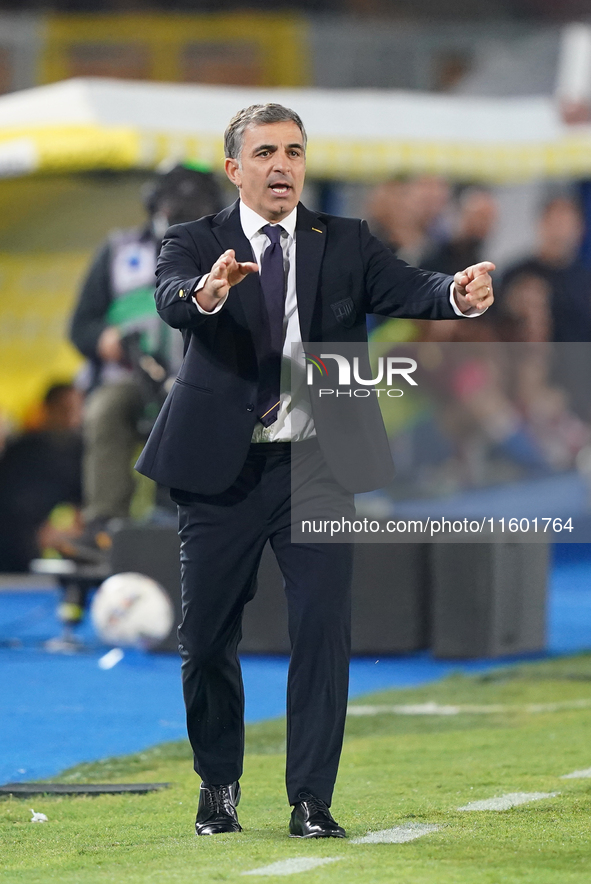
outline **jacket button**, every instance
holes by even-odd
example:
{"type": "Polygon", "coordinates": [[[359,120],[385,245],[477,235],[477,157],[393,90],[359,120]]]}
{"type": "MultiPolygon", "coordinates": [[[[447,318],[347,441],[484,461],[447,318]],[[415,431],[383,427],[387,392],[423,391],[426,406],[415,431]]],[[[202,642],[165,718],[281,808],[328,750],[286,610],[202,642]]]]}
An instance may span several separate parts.
{"type": "Polygon", "coordinates": [[[184,298],[185,296],[185,292],[182,288],[179,292],[179,296],[180,298],[184,298]]]}
{"type": "Polygon", "coordinates": [[[249,412],[253,412],[254,410],[254,405],[250,403],[246,406],[246,410],[249,412]]]}

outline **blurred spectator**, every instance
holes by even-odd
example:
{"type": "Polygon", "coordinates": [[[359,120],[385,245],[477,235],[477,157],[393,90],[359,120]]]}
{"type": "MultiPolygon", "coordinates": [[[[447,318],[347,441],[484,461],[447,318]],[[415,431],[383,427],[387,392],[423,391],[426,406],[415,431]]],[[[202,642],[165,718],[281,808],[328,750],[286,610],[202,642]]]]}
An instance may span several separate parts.
{"type": "Polygon", "coordinates": [[[393,250],[399,257],[415,266],[421,266],[438,245],[436,224],[448,207],[450,194],[449,184],[444,179],[437,176],[425,175],[415,178],[390,180],[377,185],[370,193],[367,205],[367,213],[372,232],[393,250]]]}
{"type": "Polygon", "coordinates": [[[500,338],[505,341],[546,342],[551,340],[553,332],[551,301],[552,292],[548,281],[540,276],[529,274],[519,274],[506,284],[497,324],[500,338]]]}
{"type": "Polygon", "coordinates": [[[56,532],[47,521],[54,508],[62,502],[79,506],[81,502],[81,477],[82,443],[80,429],[82,418],[82,395],[70,384],[56,384],[47,391],[43,405],[43,417],[40,427],[8,441],[4,454],[0,458],[0,572],[27,572],[30,561],[40,555],[42,548],[62,538],[61,532],[56,532]]]}
{"type": "MultiPolygon", "coordinates": [[[[440,243],[420,265],[425,269],[441,272],[453,275],[461,269],[486,259],[483,248],[497,221],[498,211],[496,201],[490,192],[482,188],[471,187],[465,190],[459,198],[455,231],[449,239],[440,243]]],[[[418,339],[422,341],[476,342],[498,340],[498,335],[491,319],[485,316],[476,322],[467,324],[464,320],[447,320],[436,322],[429,321],[420,323],[418,339]]]]}
{"type": "Polygon", "coordinates": [[[84,426],[84,515],[87,527],[78,549],[80,559],[97,559],[97,538],[104,544],[106,529],[110,519],[128,517],[134,489],[132,459],[138,445],[149,431],[164,397],[164,383],[169,373],[178,371],[182,357],[182,337],[163,323],[157,315],[154,300],[156,261],[161,241],[168,226],[192,220],[221,210],[220,185],[211,173],[179,165],[162,175],[146,195],[148,221],[143,229],[113,232],[100,248],[84,281],[71,325],[71,339],[93,367],[93,388],[88,398],[84,426]]]}
{"type": "MultiPolygon", "coordinates": [[[[411,344],[395,351],[416,358],[418,387],[405,403],[404,422],[394,427],[392,445],[397,458],[397,477],[391,489],[395,496],[436,496],[494,484],[539,477],[575,468],[580,451],[586,450],[591,440],[591,427],[573,411],[568,393],[556,383],[552,371],[556,345],[531,343],[516,347],[502,343],[462,343],[455,337],[454,346],[448,346],[448,341],[432,342],[428,348],[411,344]]],[[[458,326],[469,324],[459,320],[458,326]]]]}
{"type": "Polygon", "coordinates": [[[476,343],[481,342],[491,342],[499,340],[499,334],[493,321],[488,319],[487,314],[478,318],[477,322],[468,322],[464,319],[453,320],[423,321],[417,323],[418,333],[415,340],[422,342],[476,343]]]}
{"type": "MultiPolygon", "coordinates": [[[[570,393],[557,383],[553,364],[563,347],[540,344],[532,344],[519,349],[510,348],[516,370],[512,379],[514,386],[512,394],[531,435],[536,439],[546,462],[552,470],[572,469],[575,465],[579,452],[588,446],[591,436],[590,426],[574,412],[570,393]]],[[[589,402],[589,388],[586,384],[586,398],[589,402]]]]}
{"type": "MultiPolygon", "coordinates": [[[[450,187],[446,180],[438,176],[424,175],[414,178],[404,178],[390,179],[375,186],[370,192],[366,205],[366,213],[372,233],[388,246],[402,259],[415,266],[423,266],[428,257],[438,248],[440,239],[438,226],[449,207],[450,187]]],[[[379,328],[379,333],[392,340],[413,340],[422,323],[408,320],[389,319],[376,315],[368,316],[368,327],[374,335],[379,328]]]]}
{"type": "Polygon", "coordinates": [[[439,244],[421,265],[426,269],[453,275],[460,270],[486,259],[482,249],[493,231],[498,217],[498,209],[496,201],[490,192],[482,188],[470,187],[460,195],[455,230],[450,239],[439,244]]]}
{"type": "MultiPolygon", "coordinates": [[[[506,314],[505,300],[507,296],[515,298],[515,285],[526,278],[535,278],[548,288],[551,318],[550,340],[560,342],[591,341],[591,271],[580,260],[579,253],[584,231],[584,221],[581,210],[575,201],[567,197],[558,197],[547,203],[541,214],[538,233],[538,246],[534,254],[518,262],[509,269],[504,276],[498,310],[506,314]]],[[[533,292],[530,285],[530,300],[533,292]]]]}

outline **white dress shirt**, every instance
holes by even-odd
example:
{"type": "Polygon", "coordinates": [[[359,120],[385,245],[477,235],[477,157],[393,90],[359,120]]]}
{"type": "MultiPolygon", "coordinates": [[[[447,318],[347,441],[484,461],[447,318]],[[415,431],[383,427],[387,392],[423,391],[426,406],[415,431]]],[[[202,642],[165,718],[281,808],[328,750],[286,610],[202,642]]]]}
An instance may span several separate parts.
{"type": "MultiPolygon", "coordinates": [[[[252,436],[252,442],[298,441],[315,436],[315,431],[304,371],[292,372],[292,361],[293,345],[302,344],[297,301],[295,264],[297,207],[278,224],[283,230],[281,237],[286,284],[284,328],[284,341],[280,383],[280,405],[276,421],[267,427],[257,421],[252,436]]],[[[269,222],[240,201],[239,206],[241,226],[251,246],[254,260],[260,267],[262,255],[270,244],[270,239],[261,231],[269,222]]],[[[481,314],[475,311],[465,314],[460,311],[454,299],[452,282],[449,295],[452,308],[458,316],[471,318],[481,314]]],[[[227,296],[211,311],[205,311],[193,296],[194,301],[199,311],[205,315],[213,315],[222,309],[227,296]]],[[[209,274],[200,279],[194,291],[198,291],[204,286],[209,274]]]]}
{"type": "MultiPolygon", "coordinates": [[[[315,431],[305,379],[305,371],[297,372],[300,383],[292,375],[292,344],[302,344],[296,292],[295,252],[296,248],[295,230],[297,217],[297,207],[277,225],[284,229],[281,238],[286,284],[283,352],[280,383],[280,405],[276,420],[267,428],[257,420],[252,437],[252,442],[299,441],[315,436],[315,431]]],[[[253,259],[260,267],[262,256],[270,243],[269,239],[261,230],[269,222],[240,201],[240,218],[243,231],[250,243],[253,253],[253,259]]],[[[219,311],[225,302],[225,297],[212,312],[204,311],[194,299],[200,312],[210,315],[219,311]]],[[[207,275],[199,281],[195,291],[203,287],[206,281],[207,275]]]]}

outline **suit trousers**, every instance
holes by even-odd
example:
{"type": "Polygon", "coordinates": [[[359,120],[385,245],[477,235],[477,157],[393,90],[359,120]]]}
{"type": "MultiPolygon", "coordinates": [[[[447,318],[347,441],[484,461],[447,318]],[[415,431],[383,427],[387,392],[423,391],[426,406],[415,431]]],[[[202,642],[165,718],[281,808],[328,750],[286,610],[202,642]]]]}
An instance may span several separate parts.
{"type": "Polygon", "coordinates": [[[244,467],[232,487],[218,495],[202,495],[172,490],[171,495],[178,505],[181,544],[182,620],[179,631],[183,686],[189,738],[194,752],[195,769],[205,783],[218,785],[236,782],[242,774],[244,746],[244,695],[238,651],[244,605],[255,596],[257,571],[265,542],[270,541],[283,576],[287,602],[291,655],[288,675],[286,784],[290,804],[297,802],[300,791],[311,792],[330,805],[341,751],[347,703],[350,648],[350,606],[353,548],[349,543],[291,543],[291,458],[299,458],[298,475],[311,478],[297,488],[300,504],[308,492],[321,507],[319,496],[326,494],[329,515],[351,517],[354,512],[353,496],[336,483],[326,466],[315,439],[292,443],[261,443],[251,445],[244,467]]]}

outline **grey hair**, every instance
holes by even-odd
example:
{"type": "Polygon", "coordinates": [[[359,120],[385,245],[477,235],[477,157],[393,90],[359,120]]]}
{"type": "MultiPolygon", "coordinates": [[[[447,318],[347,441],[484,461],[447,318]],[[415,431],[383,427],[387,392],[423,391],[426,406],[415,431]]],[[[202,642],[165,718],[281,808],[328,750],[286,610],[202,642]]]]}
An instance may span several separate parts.
{"type": "Polygon", "coordinates": [[[281,122],[294,122],[300,129],[302,136],[304,150],[307,143],[307,136],[301,119],[295,111],[276,103],[268,103],[264,105],[256,104],[241,110],[232,118],[224,134],[225,157],[239,160],[242,151],[245,131],[250,126],[260,125],[281,122]]]}

